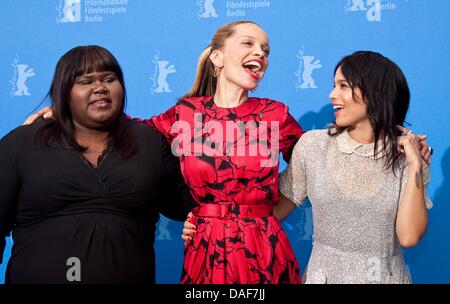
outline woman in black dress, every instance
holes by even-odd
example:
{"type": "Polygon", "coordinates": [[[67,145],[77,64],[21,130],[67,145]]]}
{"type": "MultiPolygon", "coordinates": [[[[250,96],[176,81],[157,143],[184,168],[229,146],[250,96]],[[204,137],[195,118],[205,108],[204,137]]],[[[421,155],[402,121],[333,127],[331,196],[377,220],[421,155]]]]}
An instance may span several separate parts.
{"type": "Polygon", "coordinates": [[[171,154],[170,146],[161,134],[141,123],[126,119],[124,114],[125,98],[125,89],[122,71],[114,56],[105,49],[97,46],[75,47],[65,54],[58,62],[50,90],[54,119],[40,120],[31,125],[18,127],[0,141],[0,253],[4,250],[6,237],[12,232],[14,242],[6,273],[5,283],[67,283],[71,282],[92,283],[154,283],[155,272],[154,251],[153,247],[155,227],[160,212],[171,219],[183,220],[187,213],[190,197],[182,179],[178,159],[171,154]]]}

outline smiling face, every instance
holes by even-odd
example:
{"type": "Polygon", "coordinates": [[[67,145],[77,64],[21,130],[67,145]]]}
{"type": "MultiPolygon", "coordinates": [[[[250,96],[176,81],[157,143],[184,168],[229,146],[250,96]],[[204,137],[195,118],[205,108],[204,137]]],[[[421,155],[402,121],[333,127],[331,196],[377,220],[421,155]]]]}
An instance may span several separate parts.
{"type": "Polygon", "coordinates": [[[118,79],[117,75],[113,72],[104,71],[102,72],[92,72],[76,77],[74,84],[70,92],[70,98],[69,105],[74,125],[76,129],[85,128],[98,130],[103,129],[116,119],[117,115],[121,112],[121,108],[123,100],[123,89],[121,84],[118,79]]]}
{"type": "Polygon", "coordinates": [[[244,23],[236,26],[232,35],[226,39],[223,47],[212,52],[210,58],[214,65],[220,69],[219,76],[219,82],[231,83],[240,88],[247,90],[255,89],[262,78],[269,64],[268,57],[270,50],[267,34],[261,28],[255,24],[249,23],[244,23]]]}
{"type": "Polygon", "coordinates": [[[369,117],[367,113],[367,106],[364,101],[361,90],[359,88],[355,87],[353,92],[352,88],[343,74],[340,66],[336,71],[334,82],[334,87],[329,96],[332,102],[335,111],[336,125],[340,127],[349,127],[353,129],[360,127],[371,127],[369,117]]]}

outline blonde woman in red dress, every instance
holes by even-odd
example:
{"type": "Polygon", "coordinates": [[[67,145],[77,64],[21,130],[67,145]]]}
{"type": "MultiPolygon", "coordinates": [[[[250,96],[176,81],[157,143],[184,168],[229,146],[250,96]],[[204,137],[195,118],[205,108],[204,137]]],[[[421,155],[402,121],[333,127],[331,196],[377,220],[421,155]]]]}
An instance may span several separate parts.
{"type": "Polygon", "coordinates": [[[205,49],[200,58],[195,82],[190,92],[168,111],[145,122],[161,131],[172,145],[172,150],[180,155],[182,172],[196,202],[191,220],[197,226],[197,232],[185,246],[185,256],[181,283],[237,283],[241,284],[278,283],[301,283],[297,260],[286,235],[277,219],[272,214],[273,205],[278,201],[278,157],[280,151],[287,162],[294,146],[303,132],[296,120],[289,114],[287,106],[274,100],[248,97],[249,91],[255,89],[266,71],[270,49],[267,35],[262,28],[252,22],[242,21],[228,24],[218,29],[209,46],[205,49]]]}

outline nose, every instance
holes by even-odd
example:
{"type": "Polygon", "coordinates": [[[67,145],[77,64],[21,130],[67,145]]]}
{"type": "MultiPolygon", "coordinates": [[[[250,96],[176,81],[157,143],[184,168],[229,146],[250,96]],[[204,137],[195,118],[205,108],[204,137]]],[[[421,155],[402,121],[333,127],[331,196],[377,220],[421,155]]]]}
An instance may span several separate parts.
{"type": "Polygon", "coordinates": [[[332,101],[334,101],[338,98],[337,97],[336,87],[334,87],[331,91],[329,95],[329,99],[332,101]]]}
{"type": "Polygon", "coordinates": [[[98,94],[105,93],[109,90],[108,89],[104,82],[101,80],[97,80],[95,81],[94,82],[94,93],[98,94]]]}
{"type": "Polygon", "coordinates": [[[259,57],[266,57],[266,54],[263,48],[263,46],[259,45],[257,45],[254,50],[253,53],[255,55],[259,57]]]}

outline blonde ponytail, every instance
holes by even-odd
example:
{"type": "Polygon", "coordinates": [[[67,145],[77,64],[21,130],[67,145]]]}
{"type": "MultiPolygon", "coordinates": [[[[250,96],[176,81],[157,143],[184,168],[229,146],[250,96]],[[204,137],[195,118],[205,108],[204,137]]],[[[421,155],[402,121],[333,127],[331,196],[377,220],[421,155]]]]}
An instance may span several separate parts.
{"type": "Polygon", "coordinates": [[[197,70],[195,78],[194,83],[191,89],[184,97],[205,96],[213,96],[216,89],[217,79],[214,75],[214,66],[209,57],[211,53],[211,46],[208,46],[201,54],[198,61],[197,66],[197,70]]]}

